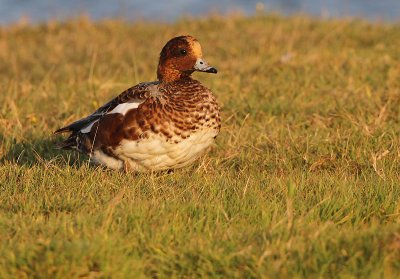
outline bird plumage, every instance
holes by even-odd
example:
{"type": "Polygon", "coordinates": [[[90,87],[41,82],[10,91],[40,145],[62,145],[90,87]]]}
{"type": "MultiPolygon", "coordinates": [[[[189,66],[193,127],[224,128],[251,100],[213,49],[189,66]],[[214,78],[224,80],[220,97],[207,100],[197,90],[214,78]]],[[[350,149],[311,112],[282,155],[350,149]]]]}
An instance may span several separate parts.
{"type": "MultiPolygon", "coordinates": [[[[58,145],[61,148],[75,149],[91,156],[95,162],[116,169],[127,167],[136,171],[157,170],[171,169],[185,166],[191,163],[204,153],[214,140],[220,129],[220,122],[219,107],[211,91],[189,75],[195,70],[195,63],[202,62],[200,46],[196,40],[189,36],[176,37],[168,42],[161,52],[158,70],[158,81],[141,83],[128,89],[101,107],[92,114],[56,131],[55,133],[71,132],[70,136],[58,145]],[[184,56],[182,49],[186,52],[184,56]]],[[[210,67],[204,60],[204,71],[216,72],[215,68],[210,67]]]]}

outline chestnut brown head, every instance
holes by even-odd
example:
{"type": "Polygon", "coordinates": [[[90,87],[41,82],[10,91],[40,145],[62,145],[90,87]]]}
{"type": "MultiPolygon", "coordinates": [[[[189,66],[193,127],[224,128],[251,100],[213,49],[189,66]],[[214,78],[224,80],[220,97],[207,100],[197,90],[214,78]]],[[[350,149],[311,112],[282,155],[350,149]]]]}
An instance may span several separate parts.
{"type": "Polygon", "coordinates": [[[187,36],[182,36],[176,37],[168,41],[161,51],[157,74],[158,79],[163,82],[171,82],[191,75],[194,71],[198,71],[210,73],[217,73],[217,69],[208,65],[208,64],[202,57],[202,52],[200,44],[196,39],[189,35],[187,36]]]}

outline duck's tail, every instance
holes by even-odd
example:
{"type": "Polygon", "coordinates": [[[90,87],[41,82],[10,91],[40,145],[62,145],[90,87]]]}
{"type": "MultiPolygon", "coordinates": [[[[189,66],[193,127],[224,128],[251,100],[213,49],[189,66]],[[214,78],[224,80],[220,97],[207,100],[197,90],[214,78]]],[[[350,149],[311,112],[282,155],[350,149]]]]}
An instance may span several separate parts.
{"type": "Polygon", "coordinates": [[[88,135],[80,132],[72,132],[72,133],[66,140],[56,143],[55,146],[58,149],[69,149],[76,150],[82,153],[89,154],[92,152],[92,141],[88,135]]]}

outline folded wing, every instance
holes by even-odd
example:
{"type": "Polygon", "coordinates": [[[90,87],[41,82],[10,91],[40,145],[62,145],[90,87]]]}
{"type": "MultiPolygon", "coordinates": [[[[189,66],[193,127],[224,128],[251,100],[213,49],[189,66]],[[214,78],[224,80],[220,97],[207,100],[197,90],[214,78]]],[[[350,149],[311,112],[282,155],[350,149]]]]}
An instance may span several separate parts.
{"type": "Polygon", "coordinates": [[[83,151],[79,147],[80,141],[84,140],[84,135],[90,133],[92,127],[105,115],[113,113],[118,113],[123,115],[129,110],[138,108],[141,103],[145,102],[148,98],[152,96],[152,90],[148,90],[157,86],[158,82],[153,82],[149,83],[142,83],[128,89],[123,92],[118,96],[102,106],[89,116],[85,117],[55,131],[55,134],[71,132],[71,134],[66,140],[56,145],[59,148],[77,149],[83,151]]]}

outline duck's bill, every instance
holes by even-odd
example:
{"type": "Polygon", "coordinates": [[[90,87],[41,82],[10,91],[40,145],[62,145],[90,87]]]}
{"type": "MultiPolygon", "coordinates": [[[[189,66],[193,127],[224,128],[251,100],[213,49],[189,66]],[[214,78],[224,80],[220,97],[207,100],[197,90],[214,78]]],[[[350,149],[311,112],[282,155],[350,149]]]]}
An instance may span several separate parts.
{"type": "Polygon", "coordinates": [[[201,58],[198,58],[195,64],[194,69],[197,71],[211,73],[216,73],[218,72],[217,69],[209,65],[206,61],[201,58]]]}

